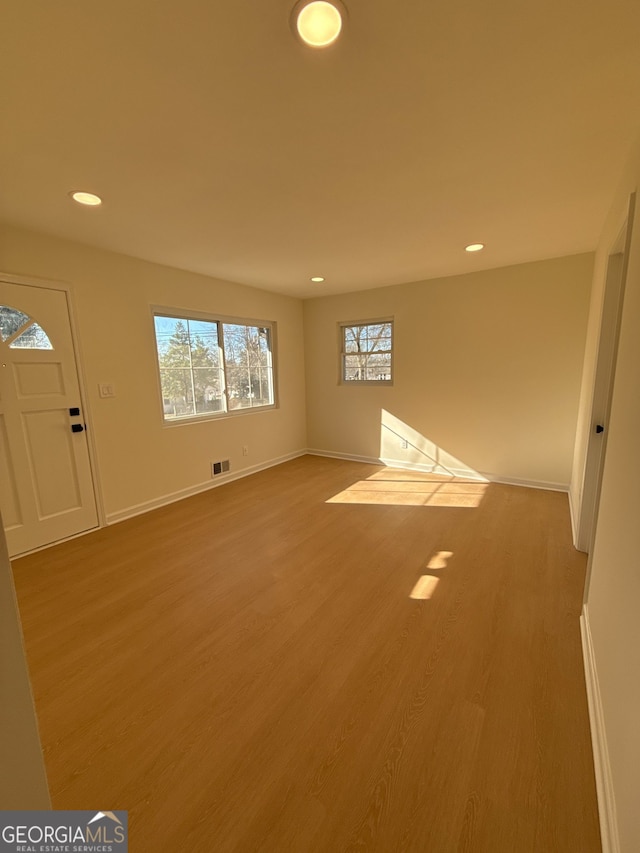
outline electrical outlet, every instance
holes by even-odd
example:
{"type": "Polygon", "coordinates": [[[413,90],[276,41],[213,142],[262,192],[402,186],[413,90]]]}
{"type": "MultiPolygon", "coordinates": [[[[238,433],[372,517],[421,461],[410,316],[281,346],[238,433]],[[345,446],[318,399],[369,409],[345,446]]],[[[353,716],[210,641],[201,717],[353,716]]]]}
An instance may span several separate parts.
{"type": "Polygon", "coordinates": [[[246,445],[242,447],[242,455],[244,456],[248,456],[249,452],[249,449],[246,445]]]}
{"type": "Polygon", "coordinates": [[[401,441],[401,445],[402,449],[408,449],[408,441],[406,438],[402,438],[401,441]]]}

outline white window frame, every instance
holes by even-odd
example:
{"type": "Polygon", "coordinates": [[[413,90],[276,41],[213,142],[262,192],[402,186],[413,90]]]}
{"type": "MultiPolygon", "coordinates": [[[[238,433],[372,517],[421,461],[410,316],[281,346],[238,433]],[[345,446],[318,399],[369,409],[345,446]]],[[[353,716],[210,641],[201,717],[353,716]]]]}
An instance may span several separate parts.
{"type": "Polygon", "coordinates": [[[277,345],[277,326],[276,321],[224,315],[165,306],[151,305],[152,331],[158,390],[160,414],[163,426],[171,428],[182,425],[271,411],[278,407],[276,353],[277,345]],[[222,391],[223,409],[219,411],[203,412],[167,418],[165,410],[155,323],[155,317],[165,317],[170,319],[188,321],[204,321],[218,324],[218,344],[220,352],[220,367],[222,374],[222,391]],[[273,403],[230,409],[225,357],[223,329],[223,325],[235,325],[268,329],[270,363],[270,390],[273,403]]]}
{"type": "Polygon", "coordinates": [[[351,321],[340,321],[338,325],[339,347],[339,384],[347,386],[391,386],[394,382],[394,350],[395,346],[394,317],[389,317],[351,321]],[[354,353],[346,353],[346,329],[379,325],[389,323],[391,332],[390,345],[389,350],[382,350],[377,352],[390,355],[390,363],[389,367],[390,379],[346,379],[346,356],[354,353]]]}

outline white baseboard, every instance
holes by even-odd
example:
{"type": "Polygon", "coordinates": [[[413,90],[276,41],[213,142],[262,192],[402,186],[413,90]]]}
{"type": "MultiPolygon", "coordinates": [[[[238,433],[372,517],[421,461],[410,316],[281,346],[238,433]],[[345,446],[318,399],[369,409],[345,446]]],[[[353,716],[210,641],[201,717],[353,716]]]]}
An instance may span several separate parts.
{"type": "Polygon", "coordinates": [[[463,478],[532,488],[563,491],[568,491],[568,485],[501,477],[468,469],[440,469],[436,466],[431,466],[398,460],[383,459],[307,448],[241,470],[220,475],[214,480],[209,480],[169,494],[107,514],[106,519],[107,525],[114,524],[172,503],[283,463],[306,454],[324,457],[340,459],[416,471],[446,473],[463,478]]]}
{"type": "Polygon", "coordinates": [[[568,493],[570,484],[547,481],[530,480],[522,478],[515,478],[507,477],[489,472],[480,472],[489,482],[535,489],[561,492],[568,493]]]}
{"type": "Polygon", "coordinates": [[[428,473],[434,473],[476,480],[482,482],[487,482],[487,478],[475,470],[461,467],[447,467],[434,463],[417,463],[385,457],[381,457],[376,461],[388,467],[404,470],[411,470],[428,473]]]}
{"type": "Polygon", "coordinates": [[[133,505],[122,510],[107,514],[106,519],[108,525],[114,524],[208,490],[272,467],[306,454],[306,450],[300,450],[275,459],[226,474],[217,475],[215,480],[210,480],[139,504],[133,505]]]}
{"type": "Polygon", "coordinates": [[[310,455],[318,456],[322,457],[340,459],[371,464],[380,465],[381,461],[379,458],[369,457],[351,454],[346,454],[337,452],[314,449],[307,448],[306,453],[310,455]]]}
{"type": "Polygon", "coordinates": [[[341,459],[378,465],[382,464],[388,467],[434,473],[450,474],[457,477],[481,481],[539,489],[565,492],[569,492],[569,484],[541,481],[534,481],[517,478],[510,478],[487,472],[480,472],[473,469],[463,468],[445,468],[441,466],[407,462],[403,460],[384,459],[377,457],[368,457],[323,450],[308,448],[306,452],[311,455],[341,459]]]}
{"type": "Polygon", "coordinates": [[[592,742],[600,824],[602,849],[603,853],[620,853],[620,844],[618,832],[615,799],[607,742],[605,724],[589,621],[588,607],[585,603],[580,621],[584,663],[592,742]]]}

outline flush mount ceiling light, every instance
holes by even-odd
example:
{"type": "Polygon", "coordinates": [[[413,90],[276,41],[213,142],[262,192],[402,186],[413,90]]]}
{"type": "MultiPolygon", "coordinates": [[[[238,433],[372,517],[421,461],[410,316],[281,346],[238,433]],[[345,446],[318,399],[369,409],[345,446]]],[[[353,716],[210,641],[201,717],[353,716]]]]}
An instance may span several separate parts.
{"type": "Polygon", "coordinates": [[[474,243],[466,246],[464,251],[471,253],[480,251],[484,249],[485,245],[481,243],[474,243]]]}
{"type": "Polygon", "coordinates": [[[315,283],[321,283],[325,281],[324,277],[319,276],[315,276],[310,278],[310,280],[315,283]]]}
{"type": "Polygon", "coordinates": [[[92,193],[80,191],[74,191],[69,194],[72,199],[79,204],[86,206],[98,206],[102,204],[102,199],[98,196],[92,193]]]}
{"type": "Polygon", "coordinates": [[[292,17],[295,31],[303,42],[307,45],[316,48],[324,48],[334,43],[340,34],[343,26],[344,16],[344,8],[338,0],[333,0],[329,3],[324,0],[302,0],[294,6],[292,17]]]}

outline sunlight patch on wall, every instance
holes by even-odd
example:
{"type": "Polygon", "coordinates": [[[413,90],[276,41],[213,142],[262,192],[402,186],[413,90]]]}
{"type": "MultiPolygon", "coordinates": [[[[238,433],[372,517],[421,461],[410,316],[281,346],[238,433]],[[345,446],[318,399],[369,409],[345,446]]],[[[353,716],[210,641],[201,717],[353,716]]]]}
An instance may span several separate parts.
{"type": "Polygon", "coordinates": [[[385,409],[381,409],[380,446],[380,461],[392,467],[407,467],[433,473],[474,479],[486,482],[486,478],[460,460],[443,449],[429,439],[385,409]]]}

